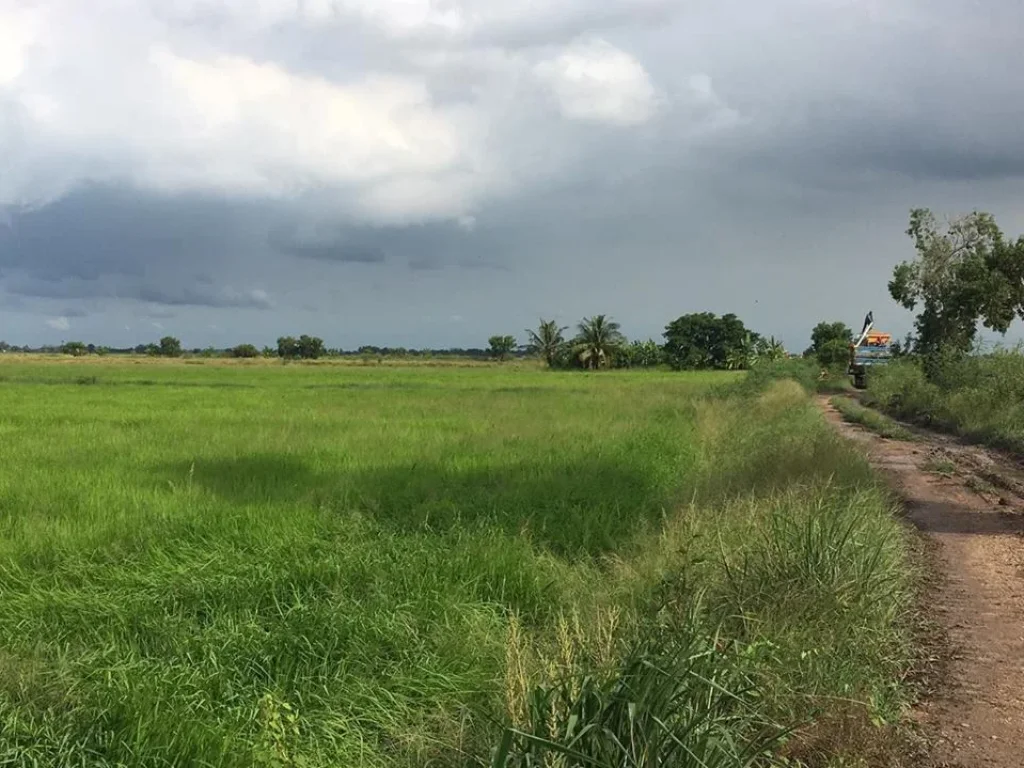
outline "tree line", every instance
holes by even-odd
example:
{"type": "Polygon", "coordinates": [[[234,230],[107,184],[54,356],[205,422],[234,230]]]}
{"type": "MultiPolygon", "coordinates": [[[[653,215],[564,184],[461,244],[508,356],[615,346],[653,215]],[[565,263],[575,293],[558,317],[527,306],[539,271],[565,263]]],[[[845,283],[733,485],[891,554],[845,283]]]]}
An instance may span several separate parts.
{"type": "Polygon", "coordinates": [[[788,357],[783,344],[773,337],[764,337],[752,331],[734,314],[717,315],[707,312],[683,315],[666,326],[663,345],[651,339],[629,341],[621,331],[620,325],[606,315],[587,316],[579,322],[572,337],[566,337],[567,326],[562,328],[553,320],[541,319],[536,329],[526,329],[527,343],[521,346],[513,335],[494,335],[489,340],[490,355],[504,361],[517,352],[538,356],[552,369],[648,368],[665,365],[677,370],[698,369],[743,370],[763,360],[773,361],[788,357]]]}
{"type": "MultiPolygon", "coordinates": [[[[896,354],[915,354],[926,362],[941,355],[965,354],[973,348],[980,326],[1005,334],[1014,319],[1024,317],[1024,235],[1011,240],[1002,233],[991,214],[978,211],[940,221],[928,208],[912,209],[906,234],[913,240],[916,256],[895,266],[887,288],[894,301],[916,314],[913,333],[893,346],[896,354]]],[[[365,346],[353,351],[327,348],[319,336],[280,337],[275,348],[241,344],[226,350],[192,349],[193,356],[276,357],[285,360],[307,360],[330,356],[397,357],[453,356],[505,360],[515,356],[538,355],[550,368],[646,368],[664,365],[676,369],[746,369],[759,361],[781,359],[788,355],[779,340],[750,331],[736,315],[705,312],[683,315],[667,325],[660,344],[651,339],[628,341],[617,323],[606,315],[587,316],[578,323],[572,336],[553,320],[541,320],[536,329],[528,329],[525,345],[512,335],[492,335],[486,348],[413,349],[365,346]]],[[[35,350],[0,342],[0,352],[15,351],[62,352],[69,355],[140,354],[173,358],[186,354],[179,339],[167,335],[156,342],[122,350],[74,341],[35,350]]],[[[844,365],[854,334],[844,322],[820,322],[811,332],[811,345],[803,354],[826,366],[844,365]]]]}

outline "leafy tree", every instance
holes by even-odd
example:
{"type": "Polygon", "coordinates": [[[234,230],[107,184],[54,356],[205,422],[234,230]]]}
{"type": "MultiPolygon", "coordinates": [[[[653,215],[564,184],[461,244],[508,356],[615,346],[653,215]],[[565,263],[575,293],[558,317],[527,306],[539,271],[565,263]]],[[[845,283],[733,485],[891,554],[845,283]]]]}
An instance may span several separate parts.
{"type": "Polygon", "coordinates": [[[837,366],[848,362],[850,351],[850,341],[839,338],[833,338],[824,342],[818,350],[815,356],[820,365],[827,367],[837,366]]]}
{"type": "Polygon", "coordinates": [[[515,337],[508,335],[494,335],[488,339],[490,356],[501,361],[507,360],[510,355],[515,351],[517,344],[515,337]]]}
{"type": "Polygon", "coordinates": [[[760,336],[747,330],[742,321],[732,313],[719,317],[709,312],[684,315],[671,322],[666,328],[664,351],[667,362],[675,369],[720,369],[749,367],[755,357],[760,336]]]}
{"type": "Polygon", "coordinates": [[[918,352],[932,354],[943,348],[964,352],[973,344],[979,321],[986,327],[1004,334],[1013,319],[1024,314],[1024,237],[1011,242],[1005,239],[991,214],[976,211],[964,216],[953,218],[940,225],[929,209],[913,209],[907,234],[913,239],[917,256],[896,266],[888,286],[892,298],[911,311],[920,310],[915,321],[918,352]]]}
{"type": "Polygon", "coordinates": [[[63,354],[74,356],[83,356],[87,354],[88,350],[86,344],[80,341],[72,341],[63,343],[60,349],[63,354]]]}
{"type": "Polygon", "coordinates": [[[627,346],[622,347],[619,356],[619,362],[623,367],[634,368],[649,368],[658,366],[662,361],[663,356],[661,347],[654,341],[650,339],[644,341],[635,340],[627,346]]]}
{"type": "Polygon", "coordinates": [[[546,321],[541,319],[537,331],[526,329],[529,338],[528,348],[531,353],[536,354],[546,361],[548,367],[554,367],[560,351],[565,345],[563,333],[567,328],[558,326],[554,320],[546,321]]]}
{"type": "Polygon", "coordinates": [[[261,353],[264,358],[272,358],[278,355],[278,351],[274,348],[269,346],[264,346],[261,353]]]}
{"type": "Polygon", "coordinates": [[[323,340],[318,337],[313,337],[303,334],[298,339],[297,346],[298,356],[304,359],[318,359],[325,355],[326,349],[323,340]]]}
{"type": "Polygon", "coordinates": [[[0,353],[8,352],[11,348],[8,343],[4,341],[0,341],[0,353]]]}
{"type": "Polygon", "coordinates": [[[259,351],[253,344],[240,344],[230,350],[231,356],[237,358],[255,358],[261,356],[259,351]]]}
{"type": "Polygon", "coordinates": [[[295,359],[299,357],[299,348],[298,341],[293,337],[288,336],[286,337],[280,337],[277,341],[277,352],[278,356],[284,359],[295,359]]]}
{"type": "Polygon", "coordinates": [[[180,340],[171,336],[165,336],[159,340],[159,348],[158,355],[166,357],[179,357],[182,353],[182,346],[180,340]]]}
{"type": "Polygon", "coordinates": [[[572,347],[575,357],[586,368],[595,370],[610,364],[615,356],[627,342],[620,330],[620,325],[603,314],[585,318],[577,325],[577,335],[573,342],[572,347]]]}
{"type": "Polygon", "coordinates": [[[758,361],[769,362],[774,362],[785,359],[787,355],[784,344],[773,336],[766,339],[762,338],[757,341],[756,348],[756,357],[758,361]]]}
{"type": "MultiPolygon", "coordinates": [[[[821,360],[822,352],[826,345],[833,341],[840,341],[845,351],[853,340],[853,332],[845,323],[838,321],[829,323],[822,320],[812,329],[811,336],[812,345],[810,352],[821,360]]],[[[829,364],[822,361],[825,365],[829,364]]]]}

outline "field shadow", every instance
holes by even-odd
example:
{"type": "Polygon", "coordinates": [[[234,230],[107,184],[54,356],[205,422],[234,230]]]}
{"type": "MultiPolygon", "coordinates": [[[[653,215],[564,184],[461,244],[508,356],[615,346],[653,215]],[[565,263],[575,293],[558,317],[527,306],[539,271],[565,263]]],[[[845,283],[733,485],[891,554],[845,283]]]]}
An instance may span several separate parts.
{"type": "Polygon", "coordinates": [[[268,514],[291,506],[312,503],[338,512],[360,511],[392,530],[445,532],[457,528],[497,528],[510,533],[523,533],[542,546],[563,552],[578,551],[597,553],[618,546],[640,526],[658,518],[664,501],[651,477],[641,469],[601,459],[531,462],[465,468],[453,462],[433,461],[353,470],[316,467],[300,457],[271,453],[156,466],[153,471],[159,482],[172,490],[187,485],[203,488],[234,505],[268,505],[268,514]]]}

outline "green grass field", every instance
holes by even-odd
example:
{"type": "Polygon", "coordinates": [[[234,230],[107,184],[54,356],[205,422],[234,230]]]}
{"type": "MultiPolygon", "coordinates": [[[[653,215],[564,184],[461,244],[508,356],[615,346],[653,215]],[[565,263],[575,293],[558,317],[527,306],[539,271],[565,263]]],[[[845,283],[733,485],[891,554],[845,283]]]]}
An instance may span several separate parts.
{"type": "MultiPolygon", "coordinates": [[[[898,682],[908,663],[906,616],[911,587],[903,534],[889,499],[863,462],[831,433],[801,388],[789,381],[734,392],[730,374],[553,373],[529,367],[427,368],[117,362],[60,364],[10,357],[0,371],[0,764],[54,766],[385,766],[528,765],[539,738],[567,742],[586,685],[626,679],[638,652],[700,658],[735,684],[720,702],[707,672],[689,674],[685,696],[662,699],[664,727],[681,729],[704,706],[703,726],[684,730],[713,765],[740,765],[719,733],[751,744],[769,722],[797,729],[764,742],[773,752],[816,765],[866,754],[868,740],[848,736],[896,722],[906,694],[898,682]]],[[[591,765],[652,765],[656,762],[595,757],[591,765]]],[[[576,744],[593,757],[605,746],[576,744]]]]}

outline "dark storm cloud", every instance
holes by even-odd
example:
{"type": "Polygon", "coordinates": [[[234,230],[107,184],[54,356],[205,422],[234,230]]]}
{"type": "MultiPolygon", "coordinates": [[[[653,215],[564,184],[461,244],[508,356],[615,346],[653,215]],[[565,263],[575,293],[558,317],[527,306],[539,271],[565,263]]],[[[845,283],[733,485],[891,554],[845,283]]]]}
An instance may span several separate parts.
{"type": "Polygon", "coordinates": [[[267,240],[272,248],[283,254],[338,263],[344,262],[370,264],[383,263],[387,257],[385,249],[381,246],[365,242],[352,242],[344,232],[334,231],[325,232],[305,231],[295,225],[288,227],[273,229],[269,234],[267,240]]]}

